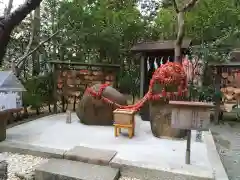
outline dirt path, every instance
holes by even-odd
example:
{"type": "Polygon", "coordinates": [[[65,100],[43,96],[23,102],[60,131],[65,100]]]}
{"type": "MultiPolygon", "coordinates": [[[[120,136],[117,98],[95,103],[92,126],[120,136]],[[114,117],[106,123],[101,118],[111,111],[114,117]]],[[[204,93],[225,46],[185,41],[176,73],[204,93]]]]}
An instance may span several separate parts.
{"type": "Polygon", "coordinates": [[[219,152],[222,162],[225,168],[229,178],[229,180],[240,180],[240,123],[229,122],[222,125],[214,126],[212,124],[211,130],[213,134],[217,148],[218,152],[219,152]]]}

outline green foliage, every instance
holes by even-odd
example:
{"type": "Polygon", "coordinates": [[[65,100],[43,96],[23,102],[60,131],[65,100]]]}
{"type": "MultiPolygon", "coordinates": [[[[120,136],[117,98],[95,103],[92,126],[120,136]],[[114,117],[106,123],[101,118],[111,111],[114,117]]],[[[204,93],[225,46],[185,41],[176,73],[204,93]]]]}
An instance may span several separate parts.
{"type": "MultiPolygon", "coordinates": [[[[60,3],[59,14],[63,14],[67,9],[69,12],[63,19],[59,26],[64,27],[64,31],[60,35],[61,41],[66,42],[64,45],[65,49],[69,49],[70,52],[65,52],[68,54],[75,52],[78,59],[83,60],[87,60],[90,62],[117,62],[121,54],[123,49],[128,49],[141,38],[145,30],[145,25],[142,21],[140,12],[136,8],[135,1],[122,1],[122,3],[115,1],[102,0],[90,3],[86,1],[64,1],[60,3]]],[[[68,56],[68,59],[73,57],[68,56]]]]}
{"type": "Polygon", "coordinates": [[[121,74],[119,76],[119,88],[122,93],[127,93],[131,94],[135,96],[139,95],[140,79],[140,70],[139,72],[140,67],[139,63],[134,62],[134,60],[130,61],[129,62],[130,65],[125,67],[121,72],[121,74]]]}
{"type": "MultiPolygon", "coordinates": [[[[199,46],[196,47],[194,52],[208,62],[215,61],[224,61],[228,60],[228,55],[231,50],[236,47],[240,46],[239,30],[240,32],[240,8],[235,4],[238,3],[234,0],[219,0],[216,4],[216,0],[200,0],[196,5],[190,12],[186,13],[185,18],[185,22],[186,28],[185,35],[193,39],[193,44],[199,46]]],[[[177,30],[176,14],[169,0],[165,0],[167,1],[163,1],[163,8],[159,12],[157,17],[155,21],[155,28],[158,34],[160,39],[175,39],[177,30]]]]}
{"type": "Polygon", "coordinates": [[[32,79],[25,82],[24,85],[27,91],[23,93],[23,105],[26,107],[30,106],[34,109],[40,108],[42,105],[43,101],[42,90],[42,85],[43,87],[42,81],[41,81],[37,78],[32,78],[32,79]]]}
{"type": "Polygon", "coordinates": [[[25,82],[24,81],[24,85],[27,91],[23,93],[23,103],[24,107],[26,107],[30,106],[34,109],[38,109],[42,107],[44,104],[45,103],[52,103],[53,101],[53,89],[52,84],[53,86],[51,74],[44,75],[46,76],[33,77],[25,82]]]}

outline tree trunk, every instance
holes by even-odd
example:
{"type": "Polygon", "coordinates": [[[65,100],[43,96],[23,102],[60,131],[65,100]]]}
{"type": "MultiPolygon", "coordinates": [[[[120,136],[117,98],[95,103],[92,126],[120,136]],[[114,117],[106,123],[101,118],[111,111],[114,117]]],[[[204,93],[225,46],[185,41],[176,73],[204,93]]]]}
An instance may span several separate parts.
{"type": "Polygon", "coordinates": [[[5,55],[8,43],[9,43],[11,33],[16,26],[21,23],[22,20],[33,10],[37,7],[39,6],[42,1],[43,0],[26,0],[24,4],[20,6],[14,11],[8,15],[3,16],[5,17],[0,17],[0,65],[2,65],[3,59],[5,55]]]}
{"type": "Polygon", "coordinates": [[[40,109],[38,108],[36,108],[36,114],[39,115],[40,115],[40,109]]]}
{"type": "MultiPolygon", "coordinates": [[[[36,8],[34,12],[33,24],[32,28],[33,27],[32,31],[33,41],[32,48],[36,48],[38,45],[40,41],[40,7],[39,7],[37,8],[36,8]]],[[[33,51],[32,58],[32,67],[33,65],[32,74],[33,76],[37,76],[40,72],[40,68],[39,55],[39,51],[35,51],[34,53],[33,51]]]]}
{"type": "Polygon", "coordinates": [[[48,103],[48,107],[49,113],[53,112],[51,110],[51,105],[52,104],[48,103]]]}
{"type": "Polygon", "coordinates": [[[136,94],[132,93],[132,104],[136,103],[135,102],[135,95],[136,94]]]}
{"type": "Polygon", "coordinates": [[[10,34],[11,32],[6,30],[4,27],[0,27],[0,67],[2,64],[3,58],[6,52],[6,49],[10,39],[10,34]]]}
{"type": "Polygon", "coordinates": [[[174,55],[175,55],[174,61],[177,62],[182,63],[182,54],[181,49],[184,36],[184,12],[178,12],[177,16],[178,24],[178,32],[175,46],[175,50],[173,51],[175,51],[174,55]]]}
{"type": "Polygon", "coordinates": [[[77,97],[75,95],[74,97],[73,110],[75,113],[76,109],[76,105],[77,97]]]}
{"type": "Polygon", "coordinates": [[[184,20],[184,13],[191,10],[194,7],[198,0],[189,0],[189,2],[184,2],[184,4],[182,8],[179,8],[176,0],[172,0],[172,4],[177,14],[178,28],[177,39],[175,45],[175,56],[174,61],[177,62],[182,63],[182,58],[181,49],[184,36],[185,29],[184,20]]]}
{"type": "Polygon", "coordinates": [[[62,103],[62,112],[65,112],[65,106],[66,102],[65,104],[66,101],[64,96],[62,95],[61,99],[62,103]]]}
{"type": "Polygon", "coordinates": [[[24,106],[24,115],[23,113],[24,118],[27,118],[29,115],[28,111],[26,106],[24,106]]]}

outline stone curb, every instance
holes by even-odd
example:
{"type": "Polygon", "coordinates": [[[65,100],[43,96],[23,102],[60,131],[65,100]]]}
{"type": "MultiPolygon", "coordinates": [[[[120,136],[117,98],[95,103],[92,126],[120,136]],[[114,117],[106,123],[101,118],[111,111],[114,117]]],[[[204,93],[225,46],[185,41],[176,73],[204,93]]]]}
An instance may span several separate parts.
{"type": "Polygon", "coordinates": [[[45,158],[58,158],[63,159],[65,151],[63,150],[51,148],[37,146],[25,144],[13,142],[5,141],[0,143],[0,152],[9,152],[14,153],[25,154],[42,157],[45,158]]]}
{"type": "Polygon", "coordinates": [[[142,179],[147,180],[159,180],[159,176],[162,179],[166,179],[173,180],[177,179],[196,180],[214,180],[213,172],[196,166],[188,165],[180,165],[165,163],[161,162],[163,163],[156,165],[152,165],[141,162],[131,162],[126,160],[118,159],[120,158],[115,158],[110,162],[110,166],[114,168],[119,168],[122,176],[123,176],[142,179]]]}
{"type": "Polygon", "coordinates": [[[108,166],[103,166],[92,164],[85,163],[77,161],[73,161],[64,159],[50,159],[49,161],[37,167],[35,171],[35,179],[38,180],[91,180],[115,180],[119,179],[120,174],[119,169],[110,167],[108,166]]]}
{"type": "Polygon", "coordinates": [[[207,146],[208,157],[213,169],[215,177],[216,180],[229,180],[229,179],[226,172],[224,167],[221,161],[220,157],[216,148],[216,146],[213,137],[212,132],[209,130],[208,132],[204,132],[204,140],[207,146]]]}
{"type": "Polygon", "coordinates": [[[117,153],[116,151],[99,149],[95,148],[91,148],[82,146],[75,146],[75,147],[69,150],[64,153],[64,159],[72,160],[74,161],[78,161],[91,164],[101,165],[105,166],[109,166],[110,161],[115,157],[117,153]]]}

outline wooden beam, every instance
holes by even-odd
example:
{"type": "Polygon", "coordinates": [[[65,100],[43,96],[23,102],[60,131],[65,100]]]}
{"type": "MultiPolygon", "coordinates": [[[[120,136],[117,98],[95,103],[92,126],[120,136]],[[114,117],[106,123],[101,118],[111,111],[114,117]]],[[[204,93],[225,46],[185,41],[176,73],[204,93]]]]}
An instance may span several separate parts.
{"type": "Polygon", "coordinates": [[[141,56],[140,63],[140,97],[141,99],[144,95],[144,89],[145,75],[145,65],[144,60],[145,62],[144,57],[145,56],[141,56]]]}
{"type": "Polygon", "coordinates": [[[67,61],[49,61],[50,64],[54,64],[65,65],[69,65],[69,64],[73,66],[82,66],[95,67],[99,67],[114,68],[119,68],[122,67],[118,64],[112,64],[96,63],[93,64],[91,63],[75,62],[70,62],[70,63],[67,61]]]}

